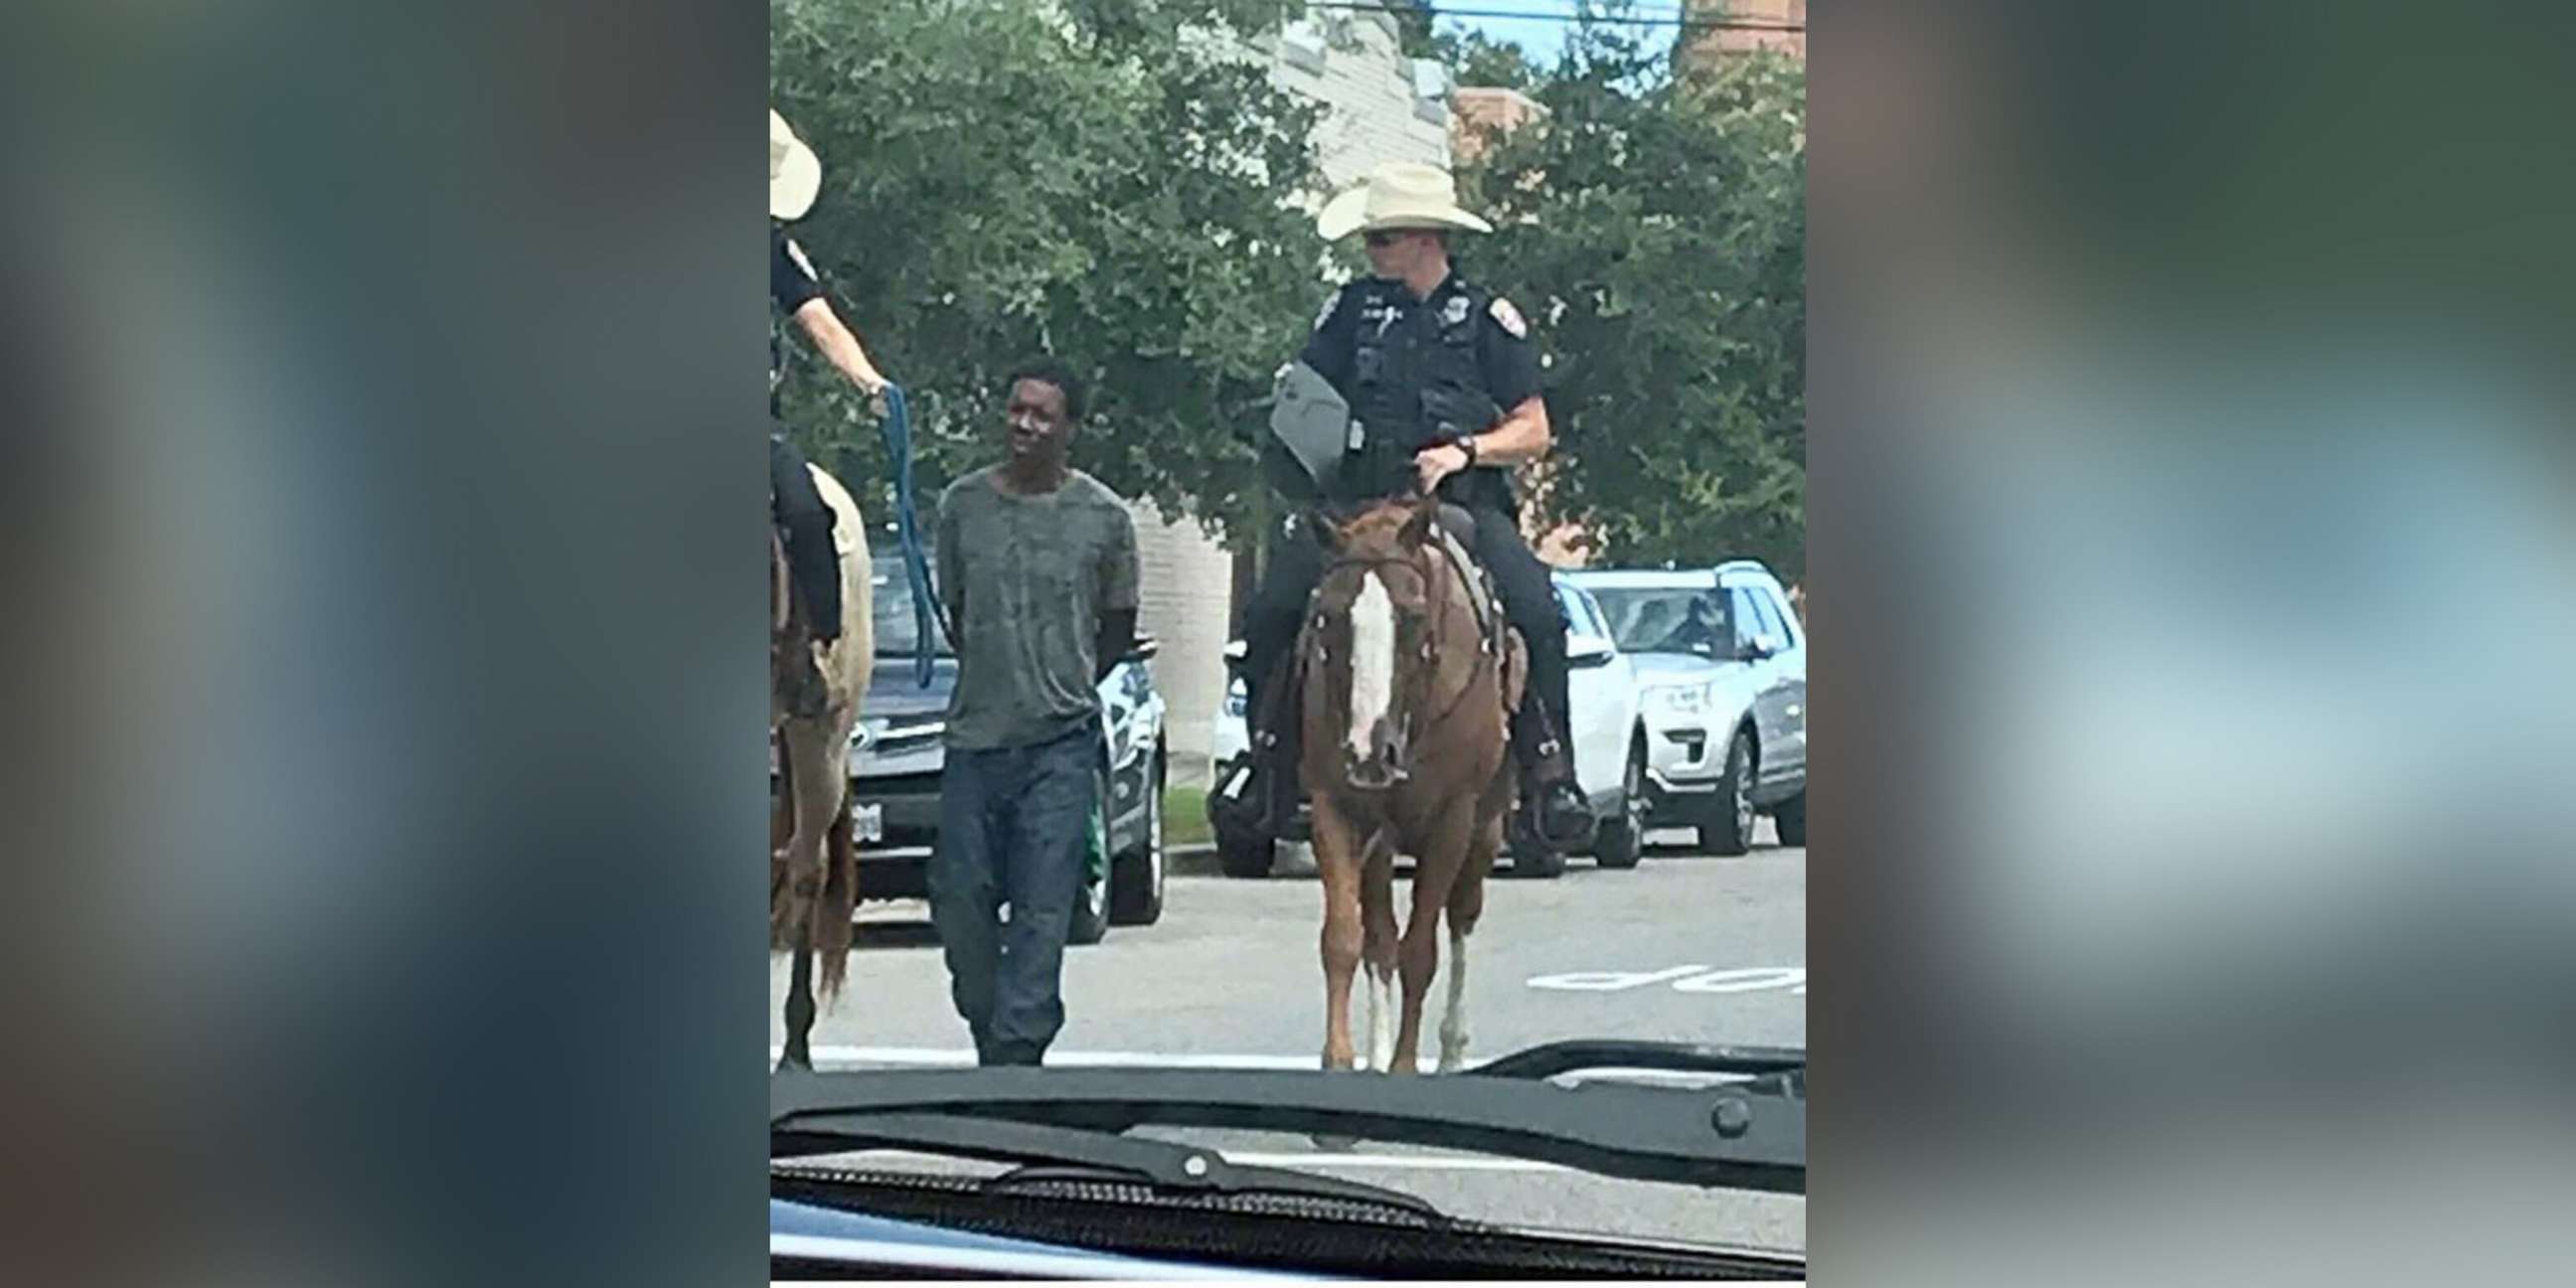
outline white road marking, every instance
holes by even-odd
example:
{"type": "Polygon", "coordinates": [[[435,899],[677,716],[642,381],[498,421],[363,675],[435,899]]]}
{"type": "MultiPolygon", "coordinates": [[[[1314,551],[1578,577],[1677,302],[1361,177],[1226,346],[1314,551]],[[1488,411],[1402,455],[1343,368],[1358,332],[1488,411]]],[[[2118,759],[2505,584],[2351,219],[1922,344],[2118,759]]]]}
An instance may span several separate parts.
{"type": "Polygon", "coordinates": [[[1807,973],[1805,967],[1756,967],[1715,970],[1694,963],[1655,971],[1584,971],[1538,976],[1527,979],[1524,986],[1537,990],[1587,992],[1620,992],[1666,983],[1676,992],[1692,994],[1724,994],[1784,989],[1801,998],[1807,994],[1807,973]]]}
{"type": "Polygon", "coordinates": [[[1353,756],[1366,760],[1371,751],[1370,739],[1391,706],[1395,658],[1395,622],[1392,602],[1374,571],[1364,572],[1362,589],[1350,609],[1352,636],[1350,719],[1346,737],[1353,756]]]}
{"type": "Polygon", "coordinates": [[[1534,977],[1526,981],[1526,986],[1534,989],[1576,991],[1622,991],[1661,982],[1669,982],[1707,970],[1705,966],[1692,964],[1654,972],[1633,972],[1611,971],[1580,972],[1534,977]]]}
{"type": "Polygon", "coordinates": [[[1807,977],[1804,968],[1752,968],[1714,972],[1678,981],[1673,984],[1674,991],[1688,993],[1734,993],[1802,985],[1807,977]]]}

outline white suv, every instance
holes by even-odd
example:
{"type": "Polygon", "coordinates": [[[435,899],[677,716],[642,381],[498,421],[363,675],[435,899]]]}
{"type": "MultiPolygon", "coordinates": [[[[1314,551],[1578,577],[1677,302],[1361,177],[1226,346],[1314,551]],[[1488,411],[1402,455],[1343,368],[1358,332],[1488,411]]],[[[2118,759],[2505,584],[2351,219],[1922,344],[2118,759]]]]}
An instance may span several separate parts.
{"type": "Polygon", "coordinates": [[[1774,814],[1782,845],[1805,846],[1806,732],[1805,633],[1779,581],[1758,562],[1744,560],[1698,570],[1578,570],[1563,576],[1590,593],[1606,617],[1617,649],[1629,659],[1641,688],[1649,826],[1695,827],[1703,848],[1724,855],[1743,854],[1750,846],[1757,812],[1774,814]]]}

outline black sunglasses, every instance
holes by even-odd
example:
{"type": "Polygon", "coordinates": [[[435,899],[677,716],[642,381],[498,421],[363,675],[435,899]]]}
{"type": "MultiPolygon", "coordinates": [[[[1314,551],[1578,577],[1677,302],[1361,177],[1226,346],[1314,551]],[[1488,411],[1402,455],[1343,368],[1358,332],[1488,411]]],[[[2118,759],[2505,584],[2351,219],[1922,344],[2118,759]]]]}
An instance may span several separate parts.
{"type": "Polygon", "coordinates": [[[1392,244],[1408,235],[1410,230],[1395,229],[1397,230],[1374,230],[1364,234],[1364,242],[1371,247],[1381,247],[1392,244]]]}

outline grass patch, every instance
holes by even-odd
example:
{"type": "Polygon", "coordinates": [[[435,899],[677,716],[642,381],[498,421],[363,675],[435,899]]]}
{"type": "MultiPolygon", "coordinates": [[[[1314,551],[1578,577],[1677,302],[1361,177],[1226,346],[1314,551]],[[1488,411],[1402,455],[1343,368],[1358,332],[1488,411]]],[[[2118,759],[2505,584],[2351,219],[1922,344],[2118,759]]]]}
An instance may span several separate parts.
{"type": "Polygon", "coordinates": [[[1212,839],[1212,832],[1206,818],[1205,789],[1191,786],[1173,786],[1166,790],[1164,798],[1164,823],[1166,846],[1175,846],[1205,843],[1212,839]]]}

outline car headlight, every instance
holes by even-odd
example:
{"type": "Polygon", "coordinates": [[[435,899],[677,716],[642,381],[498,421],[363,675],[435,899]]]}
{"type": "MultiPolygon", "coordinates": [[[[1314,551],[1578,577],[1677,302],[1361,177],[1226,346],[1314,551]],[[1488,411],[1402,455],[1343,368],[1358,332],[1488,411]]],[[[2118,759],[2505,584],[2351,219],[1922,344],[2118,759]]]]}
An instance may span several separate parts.
{"type": "Polygon", "coordinates": [[[1644,696],[1648,705],[1659,711],[1676,716],[1697,716],[1705,714],[1711,707],[1712,686],[1704,684],[1653,687],[1646,690],[1644,696]]]}

